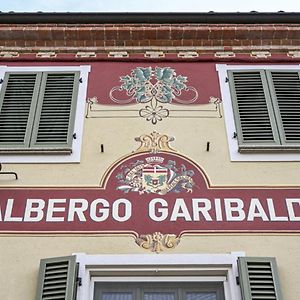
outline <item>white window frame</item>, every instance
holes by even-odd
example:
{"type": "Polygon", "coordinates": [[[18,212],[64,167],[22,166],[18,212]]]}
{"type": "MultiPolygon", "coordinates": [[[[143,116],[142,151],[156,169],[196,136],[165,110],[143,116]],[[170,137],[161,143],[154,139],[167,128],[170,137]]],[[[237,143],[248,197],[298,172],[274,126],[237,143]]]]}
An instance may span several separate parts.
{"type": "Polygon", "coordinates": [[[230,91],[229,84],[226,79],[228,76],[227,71],[232,70],[254,70],[262,69],[266,70],[270,69],[275,70],[300,70],[300,65],[258,65],[254,64],[248,65],[236,65],[220,64],[216,64],[216,69],[219,75],[219,79],[221,92],[221,97],[223,105],[227,137],[228,142],[231,161],[300,161],[300,153],[244,153],[242,154],[238,152],[238,143],[237,138],[233,138],[233,133],[237,131],[235,125],[235,120],[233,111],[230,91]]]}
{"type": "Polygon", "coordinates": [[[79,264],[79,273],[78,275],[81,279],[81,285],[77,290],[77,300],[93,300],[95,282],[126,282],[130,281],[135,282],[164,282],[222,282],[224,285],[224,290],[225,300],[241,300],[240,288],[237,284],[236,279],[238,275],[237,261],[238,257],[245,256],[245,252],[232,252],[229,254],[165,254],[155,255],[147,254],[111,255],[89,255],[80,253],[76,253],[76,260],[79,264]]]}
{"type": "MultiPolygon", "coordinates": [[[[79,84],[78,93],[78,97],[76,107],[76,113],[74,122],[74,132],[76,132],[76,139],[73,139],[72,149],[72,153],[69,155],[56,154],[52,155],[33,154],[29,155],[23,154],[11,154],[0,155],[0,162],[3,163],[71,163],[80,162],[81,150],[83,135],[83,128],[87,93],[88,77],[91,67],[90,65],[81,65],[79,66],[59,66],[51,67],[53,66],[25,67],[20,67],[0,66],[0,78],[4,78],[6,72],[62,72],[75,71],[80,72],[80,78],[82,78],[82,83],[79,84]]],[[[0,90],[2,86],[0,83],[0,90]]]]}

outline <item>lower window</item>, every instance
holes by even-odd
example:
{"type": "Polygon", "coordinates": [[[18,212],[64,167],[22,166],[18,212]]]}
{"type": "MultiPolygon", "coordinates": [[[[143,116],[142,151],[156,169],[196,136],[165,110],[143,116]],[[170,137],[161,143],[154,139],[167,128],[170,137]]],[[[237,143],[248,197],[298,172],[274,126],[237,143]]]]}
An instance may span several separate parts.
{"type": "Polygon", "coordinates": [[[81,253],[66,257],[47,258],[40,261],[39,281],[36,300],[56,299],[67,300],[245,300],[264,299],[282,300],[282,298],[276,261],[275,257],[245,257],[243,252],[233,252],[229,254],[206,254],[142,255],[88,255],[81,253]]]}
{"type": "Polygon", "coordinates": [[[148,282],[132,283],[128,282],[116,283],[112,283],[96,282],[94,286],[94,293],[93,300],[225,300],[224,295],[224,288],[222,283],[209,283],[201,282],[187,283],[177,282],[179,283],[171,282],[148,282]]]}

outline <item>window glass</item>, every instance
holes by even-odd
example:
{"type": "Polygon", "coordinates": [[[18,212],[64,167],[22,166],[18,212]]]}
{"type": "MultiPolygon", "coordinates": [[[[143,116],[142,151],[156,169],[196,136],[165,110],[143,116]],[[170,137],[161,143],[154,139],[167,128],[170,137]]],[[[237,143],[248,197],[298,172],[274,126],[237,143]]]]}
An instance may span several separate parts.
{"type": "Polygon", "coordinates": [[[112,283],[96,282],[94,288],[94,300],[224,300],[224,288],[222,282],[202,282],[184,283],[180,282],[176,283],[172,282],[126,282],[128,283],[120,282],[112,283]]]}
{"type": "Polygon", "coordinates": [[[133,300],[133,296],[132,293],[128,292],[103,292],[102,295],[101,299],[104,300],[133,300]]]}
{"type": "Polygon", "coordinates": [[[193,293],[188,292],[187,294],[186,292],[186,299],[184,300],[217,300],[217,296],[216,292],[191,292],[193,293]]]}
{"type": "Polygon", "coordinates": [[[175,295],[174,293],[156,292],[147,292],[145,293],[144,294],[144,300],[175,300],[175,295]]]}

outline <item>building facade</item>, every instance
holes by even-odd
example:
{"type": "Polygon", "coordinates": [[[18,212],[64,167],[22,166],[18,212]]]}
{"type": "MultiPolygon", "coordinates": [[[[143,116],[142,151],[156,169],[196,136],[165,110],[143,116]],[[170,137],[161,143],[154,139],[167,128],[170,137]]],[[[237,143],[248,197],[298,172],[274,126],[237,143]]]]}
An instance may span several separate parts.
{"type": "Polygon", "coordinates": [[[299,192],[300,158],[300,29],[298,13],[212,13],[203,14],[89,13],[0,13],[0,262],[1,299],[120,300],[233,300],[282,299],[297,300],[299,292],[300,200],[299,192]]]}

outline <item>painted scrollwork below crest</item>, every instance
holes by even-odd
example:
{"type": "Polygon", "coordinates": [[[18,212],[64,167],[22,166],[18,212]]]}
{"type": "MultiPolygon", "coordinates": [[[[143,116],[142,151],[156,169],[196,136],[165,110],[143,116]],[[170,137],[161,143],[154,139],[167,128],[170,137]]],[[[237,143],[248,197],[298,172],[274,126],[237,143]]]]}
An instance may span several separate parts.
{"type": "Polygon", "coordinates": [[[159,253],[163,251],[165,250],[163,249],[174,249],[180,242],[180,238],[178,237],[174,234],[163,234],[159,232],[156,232],[152,234],[141,235],[137,237],[135,242],[141,247],[145,249],[150,250],[153,252],[159,253]]]}

